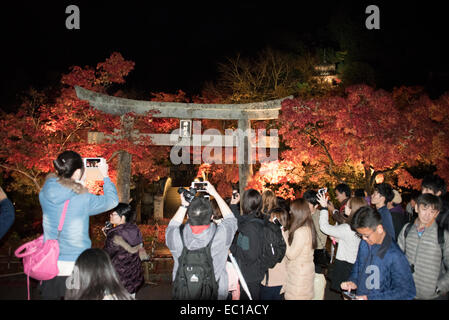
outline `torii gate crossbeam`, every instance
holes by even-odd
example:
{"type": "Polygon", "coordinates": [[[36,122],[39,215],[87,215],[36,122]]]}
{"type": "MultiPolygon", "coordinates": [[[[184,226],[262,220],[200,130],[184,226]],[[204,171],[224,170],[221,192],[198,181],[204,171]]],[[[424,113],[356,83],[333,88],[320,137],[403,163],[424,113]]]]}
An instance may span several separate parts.
{"type": "MultiPolygon", "coordinates": [[[[110,96],[85,89],[75,85],[76,92],[79,99],[88,101],[90,105],[96,109],[110,114],[122,116],[131,112],[138,114],[146,114],[153,111],[153,117],[187,119],[208,119],[231,120],[238,120],[238,129],[242,132],[246,132],[251,129],[251,120],[262,120],[277,119],[281,108],[282,100],[294,98],[291,96],[280,99],[263,102],[259,102],[242,104],[206,104],[165,102],[143,101],[110,96]]],[[[244,163],[239,165],[239,170],[240,192],[242,193],[246,186],[248,179],[252,174],[252,168],[250,158],[251,155],[248,153],[250,142],[246,136],[243,143],[245,144],[237,146],[240,159],[245,159],[244,163]]]]}

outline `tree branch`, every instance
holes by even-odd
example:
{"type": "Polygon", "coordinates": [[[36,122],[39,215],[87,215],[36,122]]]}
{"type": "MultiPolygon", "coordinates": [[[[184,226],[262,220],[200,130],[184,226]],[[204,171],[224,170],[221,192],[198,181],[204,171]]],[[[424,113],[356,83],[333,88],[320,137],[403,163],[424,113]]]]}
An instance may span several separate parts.
{"type": "Polygon", "coordinates": [[[118,155],[121,151],[119,150],[117,151],[115,151],[107,161],[108,162],[112,161],[112,159],[118,155]]]}
{"type": "Polygon", "coordinates": [[[7,170],[14,171],[18,172],[22,174],[28,178],[33,181],[34,184],[37,189],[38,193],[39,191],[40,193],[41,187],[38,183],[35,177],[33,177],[26,172],[17,168],[14,168],[8,167],[4,165],[0,164],[0,167],[2,167],[7,170]]]}
{"type": "Polygon", "coordinates": [[[87,121],[85,120],[84,122],[80,124],[69,134],[65,140],[61,145],[60,150],[61,151],[63,150],[65,145],[71,136],[81,128],[87,121]]]}
{"type": "MultiPolygon", "coordinates": [[[[342,179],[341,175],[340,175],[332,169],[335,165],[335,163],[331,156],[327,147],[326,146],[319,137],[315,136],[311,131],[311,130],[304,129],[305,134],[309,136],[312,139],[320,146],[322,150],[324,155],[329,159],[328,167],[328,171],[329,175],[334,176],[340,184],[345,182],[342,179]]],[[[314,127],[313,127],[318,133],[319,134],[318,128],[314,127]]]]}

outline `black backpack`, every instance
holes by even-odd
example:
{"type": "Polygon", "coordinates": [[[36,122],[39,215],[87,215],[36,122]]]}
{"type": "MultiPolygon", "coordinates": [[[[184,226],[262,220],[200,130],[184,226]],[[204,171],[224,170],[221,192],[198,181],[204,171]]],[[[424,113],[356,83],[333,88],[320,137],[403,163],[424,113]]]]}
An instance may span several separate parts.
{"type": "Polygon", "coordinates": [[[262,251],[260,259],[261,265],[263,269],[267,270],[274,267],[277,263],[281,262],[285,255],[286,249],[286,244],[282,234],[281,228],[282,226],[269,221],[268,217],[264,217],[264,220],[259,219],[260,222],[263,223],[262,242],[262,251]]]}
{"type": "Polygon", "coordinates": [[[183,225],[180,229],[180,232],[183,245],[183,250],[178,260],[178,267],[175,279],[173,283],[172,296],[173,300],[218,300],[218,284],[215,278],[212,256],[211,255],[211,247],[216,231],[216,229],[212,238],[206,247],[195,250],[188,250],[183,239],[183,225]]]}

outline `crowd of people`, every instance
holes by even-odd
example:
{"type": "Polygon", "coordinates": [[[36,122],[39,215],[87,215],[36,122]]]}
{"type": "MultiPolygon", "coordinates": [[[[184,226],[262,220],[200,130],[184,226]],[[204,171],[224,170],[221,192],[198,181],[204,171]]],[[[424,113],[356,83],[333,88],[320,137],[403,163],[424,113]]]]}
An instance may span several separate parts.
{"type": "Polygon", "coordinates": [[[337,210],[326,191],[305,190],[302,197],[291,202],[276,197],[270,189],[262,193],[252,189],[246,190],[241,197],[237,194],[227,205],[209,182],[207,189],[209,196],[217,199],[218,206],[207,197],[195,197],[189,203],[181,193],[182,205],[167,227],[166,241],[175,261],[173,276],[174,289],[183,288],[185,295],[178,295],[174,290],[173,297],[179,299],[302,300],[324,300],[327,279],[331,290],[341,294],[342,299],[373,300],[447,300],[449,288],[449,210],[449,204],[441,198],[446,194],[446,184],[438,175],[431,175],[423,178],[421,194],[412,196],[410,203],[403,203],[401,194],[388,183],[375,184],[371,195],[362,189],[352,190],[347,184],[340,184],[335,187],[336,199],[340,205],[337,210]],[[213,264],[219,294],[203,295],[199,292],[215,292],[206,271],[187,274],[186,270],[193,268],[186,256],[208,246],[211,248],[210,258],[213,264]],[[267,240],[273,250],[283,253],[273,266],[267,267],[267,240]],[[278,226],[278,235],[285,243],[285,249],[271,238],[266,224],[272,224],[278,226]],[[196,295],[189,295],[192,283],[196,286],[196,295]],[[201,290],[202,283],[207,283],[208,290],[201,290]],[[197,221],[196,216],[203,216],[201,222],[197,221]],[[220,231],[220,237],[213,236],[220,231]],[[238,277],[233,275],[236,269],[238,277]]]}
{"type": "MultiPolygon", "coordinates": [[[[143,245],[142,235],[137,225],[133,222],[134,216],[131,205],[119,202],[116,188],[108,175],[108,163],[101,163],[98,167],[99,171],[103,177],[103,195],[96,195],[89,193],[83,182],[85,168],[83,160],[79,154],[73,151],[64,151],[53,162],[56,172],[48,175],[39,194],[39,199],[43,213],[42,225],[44,242],[50,239],[57,239],[59,247],[59,255],[57,259],[57,265],[58,275],[48,280],[41,280],[38,287],[42,300],[133,300],[137,291],[144,281],[141,261],[148,258],[143,245]],[[109,220],[106,226],[102,229],[105,236],[105,244],[103,249],[91,248],[91,241],[89,235],[89,220],[90,216],[101,214],[109,211],[109,220]]],[[[2,211],[8,211],[8,217],[14,215],[12,203],[0,192],[2,211]]],[[[10,217],[7,224],[12,225],[10,217]]]]}
{"type": "MultiPolygon", "coordinates": [[[[212,184],[206,182],[205,192],[197,193],[193,190],[180,189],[181,205],[166,228],[166,244],[174,259],[172,299],[209,300],[324,300],[326,284],[345,299],[374,300],[378,299],[395,300],[447,300],[449,288],[449,203],[443,199],[446,193],[446,184],[438,175],[424,177],[420,194],[413,194],[409,203],[404,203],[400,193],[387,183],[376,184],[371,195],[362,189],[352,190],[346,183],[335,186],[336,205],[330,199],[327,189],[306,190],[300,198],[290,201],[277,197],[273,191],[246,190],[241,196],[236,190],[231,199],[223,199],[212,184]]],[[[108,164],[103,162],[98,168],[104,179],[104,195],[90,194],[82,182],[85,169],[80,155],[72,150],[60,154],[54,162],[56,173],[48,176],[39,194],[43,215],[43,239],[58,239],[60,253],[57,263],[59,272],[56,277],[41,282],[39,288],[42,299],[56,300],[65,299],[133,300],[144,281],[141,262],[148,258],[143,245],[142,233],[133,221],[133,212],[129,204],[119,203],[116,188],[108,176],[108,164]],[[89,234],[89,216],[109,212],[109,223],[103,228],[105,244],[103,249],[92,249],[89,234]],[[62,230],[58,233],[58,226],[63,208],[66,213],[62,230]]],[[[0,238],[14,221],[14,207],[0,187],[1,225],[0,238]]]]}

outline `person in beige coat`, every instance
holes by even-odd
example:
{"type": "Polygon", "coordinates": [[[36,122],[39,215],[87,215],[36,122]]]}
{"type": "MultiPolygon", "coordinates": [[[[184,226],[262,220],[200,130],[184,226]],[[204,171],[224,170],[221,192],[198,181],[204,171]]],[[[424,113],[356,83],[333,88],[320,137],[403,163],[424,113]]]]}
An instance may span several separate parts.
{"type": "Polygon", "coordinates": [[[314,296],[314,288],[315,268],[313,258],[314,248],[316,248],[316,233],[308,203],[303,199],[297,199],[291,204],[290,211],[291,216],[288,237],[286,255],[286,261],[287,277],[286,282],[281,291],[284,295],[285,300],[311,300],[314,296]]]}

